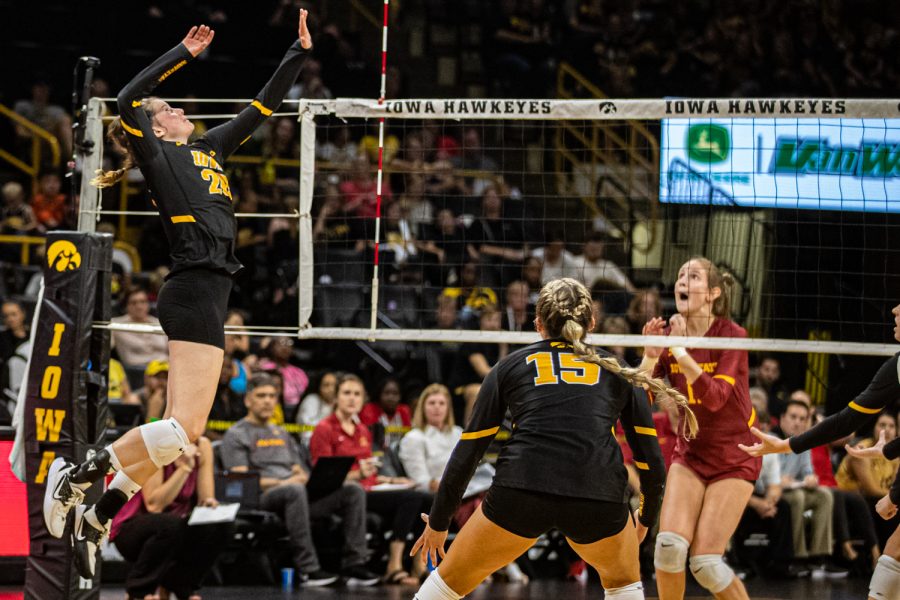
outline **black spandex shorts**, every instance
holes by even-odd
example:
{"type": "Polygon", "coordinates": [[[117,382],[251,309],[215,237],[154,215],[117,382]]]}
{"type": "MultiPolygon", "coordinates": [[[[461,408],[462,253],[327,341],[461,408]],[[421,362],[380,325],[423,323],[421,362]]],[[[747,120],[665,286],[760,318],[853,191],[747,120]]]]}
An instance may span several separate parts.
{"type": "Polygon", "coordinates": [[[160,291],[157,302],[157,308],[162,328],[170,340],[185,341],[215,346],[224,349],[224,325],[230,293],[232,289],[232,278],[226,274],[206,269],[191,269],[177,272],[165,282],[160,291]]]}
{"type": "Polygon", "coordinates": [[[625,503],[620,503],[571,497],[494,485],[489,489],[482,503],[483,513],[491,522],[516,535],[531,539],[536,538],[551,529],[558,529],[569,539],[578,544],[586,545],[617,534],[623,529],[631,512],[625,503]]]}

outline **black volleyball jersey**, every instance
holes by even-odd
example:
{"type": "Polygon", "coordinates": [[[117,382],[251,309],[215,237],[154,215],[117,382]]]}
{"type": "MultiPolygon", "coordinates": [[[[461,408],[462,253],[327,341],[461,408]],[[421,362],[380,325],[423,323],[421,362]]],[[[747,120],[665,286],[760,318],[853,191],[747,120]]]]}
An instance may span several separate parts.
{"type": "Polygon", "coordinates": [[[580,360],[569,343],[559,340],[543,340],[512,352],[497,364],[484,380],[471,418],[445,469],[430,515],[430,527],[440,531],[447,529],[473,471],[497,432],[508,408],[512,417],[512,430],[498,457],[494,481],[496,485],[573,497],[624,503],[628,474],[613,429],[620,417],[641,478],[641,522],[650,526],[655,522],[662,496],[665,469],[646,392],[620,377],[594,364],[580,360]]]}
{"type": "Polygon", "coordinates": [[[184,45],[180,43],[138,74],[118,95],[117,100],[122,123],[140,168],[147,181],[154,202],[158,208],[170,246],[170,253],[173,264],[172,274],[185,269],[202,267],[234,274],[243,267],[234,255],[236,227],[230,187],[222,164],[281,103],[300,71],[308,52],[301,47],[298,39],[289,49],[275,73],[252,102],[229,122],[211,129],[196,141],[190,144],[163,141],[154,135],[150,118],[141,107],[141,100],[149,95],[155,87],[187,64],[193,57],[184,45]]]}
{"type": "MultiPolygon", "coordinates": [[[[900,400],[900,352],[886,361],[879,369],[869,385],[841,411],[830,416],[805,432],[789,439],[790,448],[796,454],[844,437],[853,433],[882,411],[900,400]]],[[[889,461],[900,457],[900,436],[883,446],[883,454],[889,461]]],[[[899,472],[889,492],[891,500],[894,504],[900,505],[900,474],[899,472]]]]}

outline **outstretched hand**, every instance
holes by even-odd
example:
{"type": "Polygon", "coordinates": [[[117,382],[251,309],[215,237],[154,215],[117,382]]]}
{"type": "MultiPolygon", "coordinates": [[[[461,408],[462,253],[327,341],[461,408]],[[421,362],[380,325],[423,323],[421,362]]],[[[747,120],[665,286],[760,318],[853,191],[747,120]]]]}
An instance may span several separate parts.
{"type": "Polygon", "coordinates": [[[791,449],[788,440],[782,439],[770,434],[761,431],[755,427],[751,427],[751,433],[761,441],[751,446],[747,446],[743,444],[738,444],[739,448],[748,454],[755,457],[759,457],[766,454],[790,453],[791,449]]]}
{"type": "Polygon", "coordinates": [[[859,445],[855,446],[845,445],[845,448],[848,454],[856,458],[869,459],[884,457],[883,450],[886,443],[885,432],[883,429],[880,433],[878,441],[870,447],[866,448],[859,445]]]}
{"type": "MultiPolygon", "coordinates": [[[[652,335],[656,336],[665,334],[664,328],[665,328],[666,321],[659,317],[654,317],[645,324],[642,329],[642,335],[652,335]]],[[[658,359],[661,355],[664,349],[663,347],[646,346],[644,349],[644,355],[652,359],[658,359]]]]}
{"type": "Polygon", "coordinates": [[[307,25],[308,11],[304,9],[301,9],[299,15],[299,38],[302,48],[309,49],[312,47],[312,38],[307,25]]]}
{"type": "Polygon", "coordinates": [[[201,25],[192,27],[182,42],[182,44],[186,47],[193,57],[197,56],[210,45],[214,37],[214,31],[209,27],[205,25],[201,25]]]}
{"type": "Polygon", "coordinates": [[[444,547],[447,539],[448,531],[436,531],[431,528],[429,522],[429,516],[423,513],[421,517],[426,524],[424,531],[412,548],[409,556],[415,556],[415,554],[422,550],[420,559],[424,565],[430,556],[432,566],[437,567],[438,563],[438,555],[442,560],[445,556],[445,552],[444,547]]]}

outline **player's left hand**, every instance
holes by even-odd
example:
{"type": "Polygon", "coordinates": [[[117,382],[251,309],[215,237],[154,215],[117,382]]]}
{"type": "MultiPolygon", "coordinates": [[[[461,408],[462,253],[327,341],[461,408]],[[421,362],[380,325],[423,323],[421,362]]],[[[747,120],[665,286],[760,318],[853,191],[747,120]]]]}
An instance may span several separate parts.
{"type": "Polygon", "coordinates": [[[214,37],[215,33],[211,28],[205,25],[193,26],[181,43],[186,47],[193,57],[197,56],[210,45],[214,37]]]}
{"type": "Polygon", "coordinates": [[[669,320],[670,331],[669,336],[683,336],[687,335],[686,319],[680,314],[674,314],[669,320]]]}
{"type": "Polygon", "coordinates": [[[876,511],[883,519],[888,520],[894,517],[898,511],[898,507],[891,500],[889,495],[885,495],[876,503],[876,511]]]}
{"type": "Polygon", "coordinates": [[[299,12],[299,38],[301,45],[301,47],[308,50],[312,47],[312,38],[307,25],[308,11],[302,8],[299,12]]]}
{"type": "Polygon", "coordinates": [[[448,531],[436,531],[431,528],[429,524],[429,515],[422,513],[421,517],[426,524],[424,531],[412,548],[409,556],[413,556],[422,549],[420,560],[425,564],[428,556],[431,558],[431,564],[436,568],[438,564],[438,555],[442,560],[446,554],[444,549],[448,533],[448,531]]]}
{"type": "Polygon", "coordinates": [[[856,458],[869,459],[884,457],[883,450],[886,443],[884,429],[880,433],[878,441],[873,445],[871,447],[865,448],[859,445],[855,446],[850,446],[849,444],[845,444],[845,448],[848,454],[856,458]]]}
{"type": "Polygon", "coordinates": [[[739,448],[750,455],[755,457],[759,457],[765,454],[790,453],[791,449],[788,441],[767,433],[761,431],[755,427],[751,427],[751,433],[755,436],[760,439],[761,443],[757,443],[751,446],[742,444],[738,444],[739,448]]]}

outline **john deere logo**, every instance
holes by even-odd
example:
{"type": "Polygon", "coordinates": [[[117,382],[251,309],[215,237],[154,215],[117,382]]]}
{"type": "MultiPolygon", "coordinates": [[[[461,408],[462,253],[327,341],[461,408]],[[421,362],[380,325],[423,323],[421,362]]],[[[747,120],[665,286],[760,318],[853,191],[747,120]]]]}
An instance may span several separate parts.
{"type": "Polygon", "coordinates": [[[728,129],[722,126],[713,124],[699,124],[690,126],[687,135],[686,145],[689,159],[694,161],[706,163],[718,163],[726,160],[730,151],[730,137],[728,129]]]}
{"type": "Polygon", "coordinates": [[[79,268],[81,264],[81,257],[77,250],[76,246],[71,242],[66,240],[60,240],[53,243],[49,248],[47,252],[48,265],[59,272],[63,272],[69,270],[75,270],[79,268]]]}

